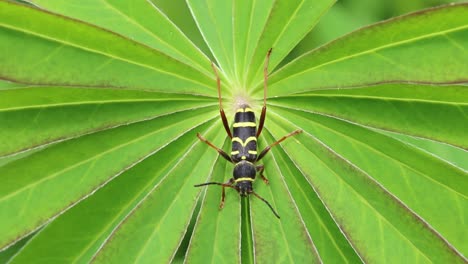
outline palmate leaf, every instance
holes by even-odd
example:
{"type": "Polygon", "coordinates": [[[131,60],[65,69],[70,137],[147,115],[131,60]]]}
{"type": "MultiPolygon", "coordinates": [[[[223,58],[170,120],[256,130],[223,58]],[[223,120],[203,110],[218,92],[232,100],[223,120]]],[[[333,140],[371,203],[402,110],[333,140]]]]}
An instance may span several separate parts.
{"type": "Polygon", "coordinates": [[[412,14],[364,28],[293,60],[273,73],[270,79],[267,120],[258,144],[263,148],[295,129],[304,131],[274,148],[262,161],[270,184],[254,182],[255,191],[271,203],[282,217],[277,220],[266,205],[257,198],[241,199],[233,190],[227,190],[225,208],[219,211],[220,187],[194,188],[194,184],[210,181],[226,181],[232,174],[232,166],[195,137],[198,132],[227,151],[231,146],[219,119],[215,78],[208,57],[185,25],[194,21],[219,67],[228,119],[239,100],[249,101],[257,112],[262,104],[262,72],[266,51],[273,46],[270,72],[315,24],[334,1],[186,1],[193,18],[173,23],[156,1],[88,1],[80,3],[34,0],[35,4],[48,12],[0,0],[0,85],[0,247],[0,260],[13,263],[90,262],[212,262],[277,263],[408,262],[464,263],[468,254],[467,237],[467,133],[468,94],[466,86],[456,85],[468,81],[468,37],[467,3],[412,14]]]}

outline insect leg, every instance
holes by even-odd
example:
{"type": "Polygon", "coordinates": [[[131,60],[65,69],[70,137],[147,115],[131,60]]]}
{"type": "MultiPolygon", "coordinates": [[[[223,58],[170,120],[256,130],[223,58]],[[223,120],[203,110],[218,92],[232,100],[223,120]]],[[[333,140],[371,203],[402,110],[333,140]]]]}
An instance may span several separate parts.
{"type": "Polygon", "coordinates": [[[266,105],[267,89],[268,69],[269,60],[272,49],[270,47],[270,49],[267,53],[266,59],[264,67],[264,100],[261,114],[260,118],[259,125],[256,136],[258,138],[263,128],[266,115],[266,105]]]}
{"type": "Polygon", "coordinates": [[[235,181],[234,178],[230,178],[228,182],[222,185],[222,194],[221,201],[219,207],[219,209],[222,209],[224,207],[225,197],[225,188],[227,187],[234,188],[234,189],[236,188],[231,185],[233,185],[235,181]]]}
{"type": "Polygon", "coordinates": [[[256,165],[256,170],[258,171],[260,176],[265,183],[266,184],[270,183],[269,182],[269,180],[263,175],[264,169],[264,165],[258,165],[257,167],[256,165]]]}
{"type": "Polygon", "coordinates": [[[221,87],[220,79],[218,73],[214,64],[212,62],[211,64],[212,68],[215,73],[217,81],[217,87],[219,100],[220,114],[223,124],[224,127],[229,137],[232,138],[232,135],[230,129],[229,124],[226,117],[224,110],[222,106],[221,87]]]}
{"type": "Polygon", "coordinates": [[[227,160],[232,163],[233,162],[228,154],[221,149],[217,147],[213,144],[198,133],[197,132],[197,136],[200,140],[208,145],[217,151],[221,156],[227,160]]]}
{"type": "Polygon", "coordinates": [[[235,181],[232,177],[228,182],[224,183],[214,182],[210,182],[194,185],[194,187],[199,187],[209,185],[218,185],[222,186],[222,191],[221,202],[219,207],[221,210],[224,206],[225,196],[225,188],[227,187],[232,188],[238,190],[232,185],[236,182],[235,181]]]}
{"type": "Polygon", "coordinates": [[[277,145],[286,139],[292,136],[302,132],[302,130],[296,130],[283,137],[282,138],[270,145],[265,148],[259,155],[256,161],[258,161],[264,157],[270,150],[273,147],[277,145]]]}

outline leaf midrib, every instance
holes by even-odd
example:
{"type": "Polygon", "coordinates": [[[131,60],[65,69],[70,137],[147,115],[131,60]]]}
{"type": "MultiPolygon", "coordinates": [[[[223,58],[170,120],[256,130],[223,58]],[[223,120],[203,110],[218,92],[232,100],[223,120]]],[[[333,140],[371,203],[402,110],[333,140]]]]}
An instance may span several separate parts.
{"type": "MultiPolygon", "coordinates": [[[[162,98],[160,99],[134,99],[126,100],[128,99],[118,100],[101,100],[91,101],[93,100],[85,101],[73,102],[65,103],[43,104],[39,104],[20,107],[0,108],[0,112],[8,112],[26,110],[44,108],[52,108],[61,107],[78,106],[101,105],[105,105],[127,103],[139,103],[160,102],[183,101],[190,102],[188,101],[197,102],[201,100],[189,99],[188,98],[182,99],[172,99],[162,98]]],[[[213,103],[209,104],[204,104],[203,107],[207,107],[217,105],[217,103],[213,103]]]]}
{"type": "Polygon", "coordinates": [[[365,95],[359,95],[337,94],[316,94],[294,95],[295,94],[288,96],[275,96],[275,99],[287,98],[286,99],[297,97],[308,97],[331,98],[342,98],[363,99],[367,99],[379,101],[394,101],[411,102],[415,102],[435,104],[449,105],[460,106],[468,106],[468,101],[467,103],[455,101],[448,101],[414,98],[403,97],[389,96],[365,95]]]}

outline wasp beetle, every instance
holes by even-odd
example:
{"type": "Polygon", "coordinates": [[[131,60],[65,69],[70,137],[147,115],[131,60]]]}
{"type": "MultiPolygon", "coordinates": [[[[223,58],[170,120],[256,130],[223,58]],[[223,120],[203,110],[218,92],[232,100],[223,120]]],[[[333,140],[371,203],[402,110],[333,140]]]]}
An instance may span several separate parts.
{"type": "Polygon", "coordinates": [[[223,124],[227,134],[231,138],[232,146],[231,156],[224,151],[213,144],[198,133],[197,136],[201,141],[207,144],[214,149],[224,158],[228,161],[234,164],[233,177],[229,179],[226,183],[210,182],[194,185],[197,187],[208,185],[218,185],[222,186],[222,194],[220,208],[223,209],[225,198],[225,187],[234,189],[242,196],[254,195],[267,204],[277,218],[281,218],[273,208],[270,203],[256,193],[253,189],[252,185],[258,172],[263,181],[268,184],[267,178],[263,175],[264,165],[256,165],[270,150],[273,146],[277,145],[286,139],[303,131],[301,130],[295,130],[267,147],[258,154],[257,151],[257,140],[261,133],[263,128],[266,115],[266,106],[267,86],[268,66],[271,50],[271,48],[267,54],[264,67],[264,96],[263,105],[258,127],[257,126],[254,113],[251,107],[246,104],[239,105],[235,112],[235,117],[231,132],[222,104],[221,89],[220,79],[214,64],[211,64],[216,76],[220,113],[223,124]]]}

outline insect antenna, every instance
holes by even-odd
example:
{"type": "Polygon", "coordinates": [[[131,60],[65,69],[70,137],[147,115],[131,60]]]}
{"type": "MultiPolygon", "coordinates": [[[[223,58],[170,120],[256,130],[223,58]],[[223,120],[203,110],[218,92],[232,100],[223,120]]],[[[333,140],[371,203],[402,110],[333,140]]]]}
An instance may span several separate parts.
{"type": "Polygon", "coordinates": [[[193,186],[195,187],[199,187],[209,185],[219,185],[225,187],[229,187],[235,189],[237,189],[229,183],[225,183],[213,182],[206,182],[208,183],[197,184],[193,186]]]}
{"type": "Polygon", "coordinates": [[[251,193],[253,194],[258,198],[267,204],[277,218],[280,219],[280,217],[277,212],[276,212],[268,201],[263,198],[253,191],[251,193]]]}
{"type": "Polygon", "coordinates": [[[223,183],[215,182],[206,182],[208,183],[197,184],[193,186],[195,187],[199,187],[207,185],[219,185],[223,186],[224,185],[223,183]]]}

